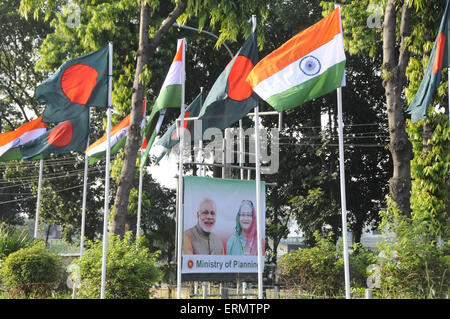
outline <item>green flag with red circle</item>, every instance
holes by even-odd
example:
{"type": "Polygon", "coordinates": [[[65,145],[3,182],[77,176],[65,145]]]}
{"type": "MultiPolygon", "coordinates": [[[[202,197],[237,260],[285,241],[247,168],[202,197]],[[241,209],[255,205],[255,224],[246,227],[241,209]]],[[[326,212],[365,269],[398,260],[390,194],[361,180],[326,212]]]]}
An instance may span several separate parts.
{"type": "Polygon", "coordinates": [[[36,88],[35,93],[35,99],[42,103],[47,104],[43,113],[43,122],[58,123],[75,118],[84,110],[91,106],[108,107],[108,59],[109,51],[107,45],[99,50],[63,63],[55,73],[36,88]]]}
{"type": "Polygon", "coordinates": [[[254,108],[257,100],[256,94],[254,93],[252,87],[245,81],[248,75],[258,61],[258,52],[256,34],[252,33],[238,52],[228,64],[222,73],[218,77],[206,98],[198,116],[202,123],[203,131],[212,127],[223,129],[233,124],[245,116],[250,110],[254,108]]]}
{"type": "Polygon", "coordinates": [[[84,108],[78,115],[78,117],[61,122],[57,126],[35,139],[20,146],[20,151],[22,155],[23,159],[29,159],[41,154],[60,154],[69,153],[70,151],[83,152],[87,146],[89,131],[89,108],[84,108]]]}
{"type": "Polygon", "coordinates": [[[437,87],[441,84],[442,76],[442,69],[450,67],[449,54],[449,27],[448,25],[450,17],[449,5],[450,1],[447,2],[436,39],[430,56],[429,61],[422,80],[414,98],[406,111],[407,113],[411,114],[411,121],[414,123],[426,118],[429,106],[433,99],[437,87]]]}

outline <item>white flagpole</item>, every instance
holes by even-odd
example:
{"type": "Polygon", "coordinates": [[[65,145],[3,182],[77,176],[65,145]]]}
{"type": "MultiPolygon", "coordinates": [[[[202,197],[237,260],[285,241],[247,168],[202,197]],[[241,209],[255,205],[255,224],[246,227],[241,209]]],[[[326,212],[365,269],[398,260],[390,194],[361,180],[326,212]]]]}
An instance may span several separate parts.
{"type": "MultiPolygon", "coordinates": [[[[143,173],[144,168],[143,166],[140,170],[139,183],[139,192],[138,205],[137,226],[136,238],[140,237],[141,211],[142,193],[143,173]]],[[[165,115],[166,109],[162,109],[160,112],[160,117],[159,115],[158,121],[155,128],[155,134],[156,136],[159,132],[165,115]]],[[[141,153],[142,156],[145,152],[146,151],[142,152],[141,153]]],[[[150,143],[150,141],[147,142],[150,143]]],[[[141,161],[143,160],[142,158],[141,161]]]]}
{"type": "MultiPolygon", "coordinates": [[[[138,204],[137,219],[136,238],[137,240],[140,236],[140,232],[141,228],[140,229],[141,220],[141,216],[142,196],[142,191],[143,177],[143,173],[144,167],[142,167],[140,168],[139,179],[139,187],[138,204]]],[[[141,155],[142,157],[143,153],[141,150],[141,155]]]]}
{"type": "Polygon", "coordinates": [[[260,165],[259,158],[260,154],[259,127],[259,107],[260,106],[256,105],[254,110],[255,114],[255,140],[256,144],[255,148],[256,162],[256,202],[257,236],[258,264],[258,299],[263,299],[263,277],[262,279],[263,271],[262,249],[261,234],[261,198],[260,194],[261,190],[260,183],[260,165]]]}
{"type": "Polygon", "coordinates": [[[180,131],[179,151],[180,149],[179,159],[178,190],[179,188],[178,199],[178,210],[177,233],[177,298],[181,300],[181,283],[182,257],[183,221],[183,154],[184,134],[184,130],[185,104],[185,81],[186,77],[185,70],[185,58],[186,42],[183,37],[183,50],[182,54],[183,58],[183,72],[181,102],[180,119],[181,117],[180,127],[179,133],[180,131]]]}
{"type": "Polygon", "coordinates": [[[243,180],[244,180],[244,170],[242,167],[244,163],[245,156],[244,151],[244,145],[243,126],[243,122],[241,118],[239,121],[239,165],[241,166],[240,171],[240,179],[243,180]]]}
{"type": "MultiPolygon", "coordinates": [[[[450,123],[450,68],[447,68],[448,74],[448,97],[449,101],[448,101],[449,117],[449,125],[450,123]]],[[[450,24],[450,21],[449,22],[450,24]]]]}
{"type": "MultiPolygon", "coordinates": [[[[141,213],[142,199],[143,173],[144,167],[140,167],[139,180],[139,186],[138,191],[139,189],[138,202],[137,220],[136,233],[136,239],[140,238],[140,234],[141,228],[140,229],[141,219],[141,213]]],[[[146,123],[145,118],[147,101],[145,97],[144,100],[144,120],[143,118],[144,128],[145,128],[146,123]]],[[[143,160],[142,156],[144,155],[145,151],[144,149],[144,152],[140,149],[141,157],[141,161],[143,160]]]]}
{"type": "MultiPolygon", "coordinates": [[[[345,184],[344,150],[343,133],[342,96],[342,86],[346,86],[346,81],[345,70],[342,82],[341,87],[337,88],[338,116],[339,151],[340,173],[341,202],[342,216],[342,236],[343,244],[344,266],[345,285],[345,289],[346,299],[351,299],[350,290],[349,258],[348,253],[347,225],[346,193],[345,184]]],[[[339,8],[339,12],[340,28],[342,33],[342,25],[341,18],[340,5],[335,4],[335,8],[339,8]]]]}
{"type": "MultiPolygon", "coordinates": [[[[80,256],[81,258],[84,254],[84,244],[85,228],[86,206],[87,189],[88,167],[88,161],[89,157],[86,153],[85,156],[84,177],[83,187],[83,191],[82,210],[81,231],[80,238],[80,256]]],[[[87,143],[87,147],[89,147],[89,136],[88,134],[87,143]]],[[[89,110],[89,123],[90,121],[90,108],[89,110]]],[[[89,124],[88,127],[90,127],[89,124]]]]}
{"type": "Polygon", "coordinates": [[[103,236],[102,265],[101,290],[101,299],[105,299],[105,289],[106,267],[107,242],[108,222],[109,200],[110,164],[110,150],[111,128],[111,119],[112,97],[112,66],[113,50],[113,46],[112,42],[109,42],[109,60],[108,83],[108,97],[107,120],[107,137],[106,158],[105,181],[104,215],[103,236]]]}
{"type": "Polygon", "coordinates": [[[39,219],[40,211],[41,192],[42,188],[43,165],[43,159],[41,159],[39,163],[39,171],[38,190],[37,197],[36,212],[35,221],[34,238],[38,238],[39,219]]]}
{"type": "Polygon", "coordinates": [[[342,87],[337,88],[338,106],[338,116],[339,148],[340,176],[341,199],[342,215],[342,233],[343,247],[344,263],[345,283],[345,287],[346,299],[350,299],[350,284],[349,265],[347,233],[347,217],[346,202],[345,179],[344,157],[343,136],[343,131],[342,108],[342,87]]]}
{"type": "MultiPolygon", "coordinates": [[[[258,261],[258,299],[263,299],[263,260],[261,234],[261,198],[260,194],[261,190],[260,183],[260,147],[259,124],[259,106],[257,103],[254,109],[255,116],[254,118],[255,124],[255,140],[256,170],[256,206],[257,228],[257,239],[258,261]]],[[[256,33],[256,15],[252,15],[252,31],[256,33]]]]}
{"type": "MultiPolygon", "coordinates": [[[[204,157],[205,159],[205,153],[203,147],[203,138],[202,136],[199,140],[199,157],[200,162],[203,163],[205,162],[204,157]]],[[[201,165],[199,169],[199,176],[201,176],[205,177],[206,175],[206,165],[201,165]]],[[[203,106],[203,87],[200,87],[200,92],[202,93],[201,98],[201,104],[200,108],[204,107],[203,106]]],[[[200,134],[202,134],[202,130],[201,129],[200,134]]]]}

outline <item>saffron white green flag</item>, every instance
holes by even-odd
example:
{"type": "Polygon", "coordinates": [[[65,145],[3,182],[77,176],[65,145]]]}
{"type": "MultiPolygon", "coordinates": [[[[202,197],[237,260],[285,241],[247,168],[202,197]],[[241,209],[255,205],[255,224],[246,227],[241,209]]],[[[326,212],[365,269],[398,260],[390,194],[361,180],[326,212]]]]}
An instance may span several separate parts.
{"type": "Polygon", "coordinates": [[[20,151],[19,146],[37,138],[42,135],[46,133],[46,123],[42,122],[42,115],[36,119],[26,123],[21,126],[15,130],[10,132],[0,133],[0,162],[14,160],[18,160],[22,159],[22,155],[20,151]]]}
{"type": "MultiPolygon", "coordinates": [[[[130,120],[131,114],[128,114],[125,118],[113,127],[111,131],[110,146],[110,150],[111,154],[116,154],[120,149],[124,147],[128,133],[130,125],[130,120]]],[[[89,164],[95,164],[106,156],[107,138],[106,132],[103,136],[89,146],[85,151],[89,158],[89,164]]],[[[145,117],[145,101],[143,104],[143,113],[145,117]]],[[[144,118],[141,123],[141,128],[143,128],[144,118]]]]}
{"type": "Polygon", "coordinates": [[[18,146],[26,143],[38,137],[46,132],[46,124],[42,122],[42,115],[36,119],[26,123],[15,130],[10,132],[0,133],[0,157],[9,150],[18,146]]]}
{"type": "Polygon", "coordinates": [[[177,51],[168,72],[159,94],[152,108],[149,120],[145,129],[144,141],[148,142],[145,152],[141,161],[141,167],[145,166],[148,155],[159,129],[157,125],[158,121],[161,124],[164,117],[163,113],[160,118],[159,113],[166,108],[181,108],[182,98],[182,86],[184,85],[185,77],[185,55],[185,47],[186,43],[185,39],[178,39],[177,44],[177,51]]]}
{"type": "Polygon", "coordinates": [[[344,50],[343,39],[340,17],[340,9],[336,8],[333,12],[319,22],[297,34],[277,49],[269,54],[256,65],[247,77],[247,81],[259,96],[279,112],[296,107],[306,102],[326,94],[342,86],[346,59],[344,50]]]}

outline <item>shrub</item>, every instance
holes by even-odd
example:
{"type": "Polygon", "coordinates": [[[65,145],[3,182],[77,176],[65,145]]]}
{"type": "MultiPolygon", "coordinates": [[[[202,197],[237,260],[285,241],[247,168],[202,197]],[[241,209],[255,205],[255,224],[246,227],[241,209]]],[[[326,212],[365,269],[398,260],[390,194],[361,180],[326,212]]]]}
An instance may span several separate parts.
{"type": "MultiPolygon", "coordinates": [[[[108,236],[105,289],[105,298],[117,298],[121,299],[130,298],[136,299],[148,298],[150,294],[150,289],[160,276],[160,272],[156,265],[159,251],[150,255],[149,250],[141,245],[140,241],[134,242],[132,239],[132,233],[128,231],[122,240],[120,236],[112,235],[108,236]]],[[[74,261],[74,265],[78,265],[81,282],[78,289],[78,297],[83,298],[100,298],[102,263],[102,241],[87,242],[87,248],[83,257],[74,261]]]]}
{"type": "Polygon", "coordinates": [[[2,260],[6,257],[13,252],[17,251],[22,248],[32,247],[38,241],[32,237],[25,228],[16,228],[8,225],[4,223],[0,223],[0,260],[2,260]]]}
{"type": "Polygon", "coordinates": [[[381,296],[391,298],[447,298],[450,291],[450,225],[449,212],[450,190],[450,154],[449,150],[450,140],[448,115],[442,113],[430,112],[425,120],[414,123],[409,123],[407,130],[413,147],[414,156],[411,162],[411,214],[406,216],[400,213],[392,198],[388,198],[386,211],[381,212],[382,222],[380,229],[391,236],[390,240],[377,245],[384,257],[380,260],[381,282],[381,296]]]}
{"type": "Polygon", "coordinates": [[[4,261],[0,270],[0,277],[4,286],[11,297],[23,295],[27,298],[32,297],[46,297],[55,289],[59,282],[61,273],[60,262],[57,256],[52,253],[46,248],[44,243],[40,242],[33,246],[28,248],[23,248],[8,255],[4,261]]]}
{"type": "Polygon", "coordinates": [[[380,259],[381,281],[381,288],[380,296],[387,298],[446,298],[450,290],[450,239],[444,237],[439,238],[437,229],[443,227],[437,219],[426,215],[422,212],[413,211],[411,217],[402,216],[390,199],[387,211],[381,213],[382,217],[381,229],[385,232],[393,234],[393,239],[377,244],[384,257],[380,259]]]}
{"type": "MultiPolygon", "coordinates": [[[[333,297],[345,295],[344,262],[342,252],[342,247],[336,246],[331,239],[331,237],[323,238],[317,232],[313,235],[316,239],[317,245],[311,248],[296,250],[284,255],[279,263],[279,267],[281,271],[280,280],[289,288],[299,289],[308,293],[308,294],[323,297],[333,297]]],[[[349,255],[351,288],[360,288],[365,287],[367,277],[366,270],[369,264],[371,264],[374,258],[372,253],[358,246],[354,246],[355,253],[349,255]]]]}

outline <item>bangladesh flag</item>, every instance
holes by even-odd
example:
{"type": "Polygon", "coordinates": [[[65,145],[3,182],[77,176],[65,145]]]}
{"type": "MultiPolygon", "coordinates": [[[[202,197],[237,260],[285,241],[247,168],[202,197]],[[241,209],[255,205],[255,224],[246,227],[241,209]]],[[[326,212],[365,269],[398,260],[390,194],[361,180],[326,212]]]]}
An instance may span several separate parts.
{"type": "Polygon", "coordinates": [[[411,120],[413,123],[421,120],[425,118],[430,104],[437,86],[439,86],[441,81],[441,72],[443,67],[449,67],[448,54],[448,39],[449,1],[447,1],[443,17],[440,26],[438,34],[431,53],[428,65],[421,83],[417,92],[407,111],[407,113],[411,114],[411,120]]]}
{"type": "MultiPolygon", "coordinates": [[[[119,150],[123,148],[126,142],[130,125],[130,121],[131,113],[130,113],[121,121],[117,124],[111,129],[110,144],[110,151],[111,155],[116,154],[119,150]]],[[[103,136],[88,147],[85,152],[89,156],[89,165],[95,164],[106,156],[107,142],[107,136],[106,132],[103,136]]],[[[145,117],[145,98],[143,104],[143,113],[145,117]]],[[[143,126],[144,118],[141,123],[141,129],[143,126]]]]}
{"type": "Polygon", "coordinates": [[[257,45],[256,36],[253,32],[238,52],[217,79],[206,98],[199,114],[199,119],[202,120],[203,131],[211,127],[223,129],[233,124],[245,116],[254,107],[257,100],[252,88],[246,81],[247,76],[258,61],[258,50],[257,45]]]}
{"type": "MultiPolygon", "coordinates": [[[[177,134],[177,127],[175,121],[168,129],[158,142],[155,144],[163,147],[163,149],[157,157],[156,165],[172,148],[179,143],[179,138],[177,134]]],[[[202,93],[200,93],[185,110],[185,118],[190,117],[197,117],[201,108],[202,104],[202,93]]],[[[189,130],[191,133],[191,139],[195,138],[194,137],[194,121],[185,121],[183,126],[184,130],[189,130]]]]}
{"type": "MultiPolygon", "coordinates": [[[[1,156],[0,157],[0,162],[4,162],[17,160],[21,160],[23,159],[22,154],[20,150],[20,147],[16,147],[9,150],[1,156]]],[[[42,155],[38,155],[38,156],[31,158],[33,160],[42,158],[42,155]]]]}
{"type": "Polygon", "coordinates": [[[37,87],[35,91],[35,98],[40,102],[46,104],[43,116],[43,122],[54,122],[58,123],[75,118],[84,110],[91,106],[95,106],[106,107],[108,103],[108,62],[109,48],[106,46],[101,49],[92,53],[67,61],[50,77],[37,87]]]}
{"type": "Polygon", "coordinates": [[[78,117],[64,121],[46,133],[31,141],[20,146],[20,150],[23,158],[28,159],[36,156],[40,154],[58,154],[69,153],[70,151],[83,152],[86,148],[89,132],[89,108],[85,108],[79,113],[78,117]]]}

